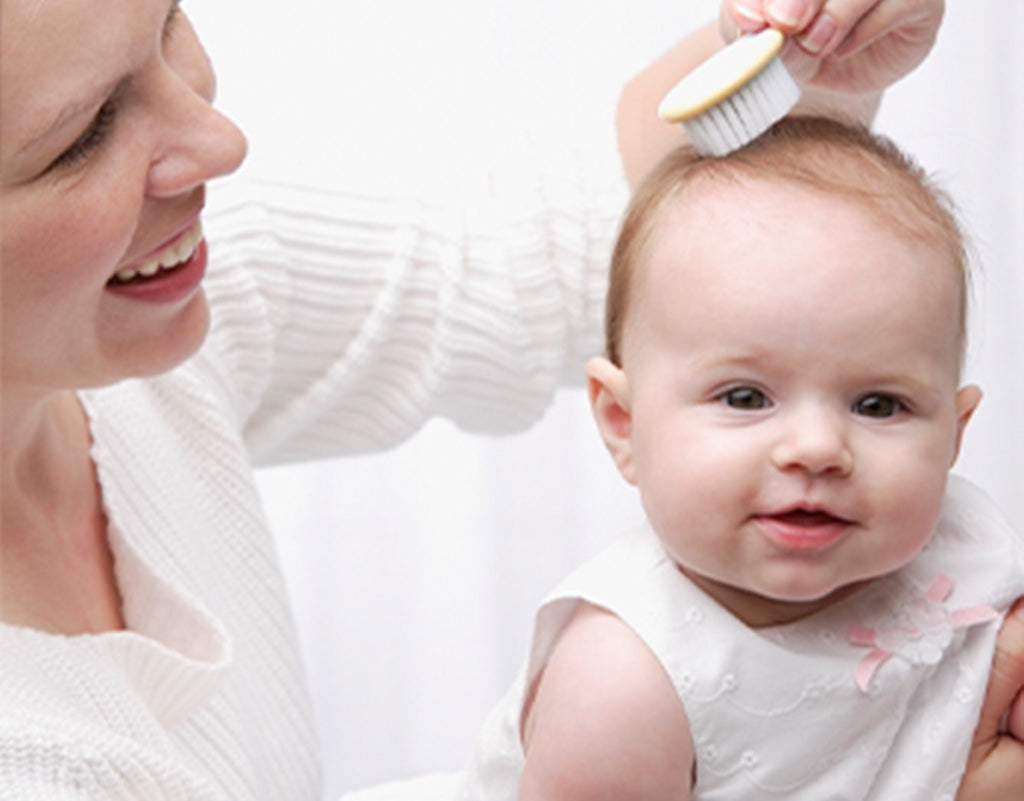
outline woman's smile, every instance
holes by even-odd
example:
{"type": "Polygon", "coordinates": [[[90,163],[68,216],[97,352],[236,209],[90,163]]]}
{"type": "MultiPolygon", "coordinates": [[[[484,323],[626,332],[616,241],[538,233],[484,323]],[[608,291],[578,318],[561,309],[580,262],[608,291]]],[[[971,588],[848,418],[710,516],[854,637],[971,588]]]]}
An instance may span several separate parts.
{"type": "Polygon", "coordinates": [[[171,270],[181,265],[193,256],[202,238],[202,228],[201,223],[197,218],[185,231],[175,236],[170,243],[159,247],[145,256],[135,260],[130,266],[122,267],[110,281],[111,284],[129,283],[134,280],[151,278],[162,270],[171,270]]]}
{"type": "Polygon", "coordinates": [[[205,274],[207,262],[207,250],[201,223],[198,218],[188,228],[169,243],[122,268],[107,283],[107,289],[113,293],[126,298],[156,303],[173,303],[190,297],[198,288],[205,274]]]}

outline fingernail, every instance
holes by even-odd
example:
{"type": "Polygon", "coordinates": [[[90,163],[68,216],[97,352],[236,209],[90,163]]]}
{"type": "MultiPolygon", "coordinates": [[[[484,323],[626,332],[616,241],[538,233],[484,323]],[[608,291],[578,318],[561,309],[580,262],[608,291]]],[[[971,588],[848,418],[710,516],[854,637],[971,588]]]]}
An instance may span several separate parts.
{"type": "Polygon", "coordinates": [[[799,25],[804,8],[804,4],[803,0],[775,0],[768,7],[768,14],[774,21],[783,26],[793,28],[799,25]]]}
{"type": "Polygon", "coordinates": [[[837,31],[838,27],[832,17],[826,14],[820,14],[806,33],[800,35],[797,39],[800,45],[807,51],[815,55],[821,54],[831,45],[837,31]]]}
{"type": "Polygon", "coordinates": [[[763,17],[760,13],[745,5],[737,2],[733,4],[733,10],[735,14],[749,21],[758,25],[763,25],[765,21],[763,17]]]}

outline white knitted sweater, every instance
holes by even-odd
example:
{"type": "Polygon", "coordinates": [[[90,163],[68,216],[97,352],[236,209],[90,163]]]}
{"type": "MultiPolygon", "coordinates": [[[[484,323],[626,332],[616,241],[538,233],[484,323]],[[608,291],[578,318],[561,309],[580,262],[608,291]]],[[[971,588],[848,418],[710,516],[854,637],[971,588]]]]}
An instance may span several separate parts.
{"type": "Polygon", "coordinates": [[[522,427],[540,414],[558,384],[581,378],[583,358],[599,349],[606,262],[626,193],[617,157],[607,142],[603,157],[559,184],[533,177],[497,201],[481,193],[462,214],[420,203],[304,191],[279,185],[226,189],[208,223],[212,265],[206,284],[215,318],[201,353],[168,375],[81,393],[89,415],[128,629],[94,636],[63,637],[23,628],[0,625],[0,800],[9,801],[91,799],[312,801],[319,798],[319,758],[282,579],[252,477],[252,466],[394,446],[432,415],[447,415],[467,428],[495,432],[522,427]]]}

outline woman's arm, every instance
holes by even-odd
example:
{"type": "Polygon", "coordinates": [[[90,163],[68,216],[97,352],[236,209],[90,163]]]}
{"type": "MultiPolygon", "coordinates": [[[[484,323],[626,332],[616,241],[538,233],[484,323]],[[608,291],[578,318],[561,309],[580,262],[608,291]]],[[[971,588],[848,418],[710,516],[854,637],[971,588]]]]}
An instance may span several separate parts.
{"type": "Polygon", "coordinates": [[[627,178],[634,184],[663,154],[683,141],[682,127],[662,123],[655,111],[663,96],[686,74],[742,32],[754,31],[769,25],[791,35],[782,55],[789,70],[805,89],[798,111],[829,114],[869,123],[873,118],[883,91],[911,71],[925,58],[935,41],[945,8],[941,0],[858,0],[844,3],[833,0],[792,0],[785,15],[774,10],[783,4],[762,0],[724,0],[719,24],[709,23],[678,43],[623,88],[617,118],[619,142],[627,178]]]}

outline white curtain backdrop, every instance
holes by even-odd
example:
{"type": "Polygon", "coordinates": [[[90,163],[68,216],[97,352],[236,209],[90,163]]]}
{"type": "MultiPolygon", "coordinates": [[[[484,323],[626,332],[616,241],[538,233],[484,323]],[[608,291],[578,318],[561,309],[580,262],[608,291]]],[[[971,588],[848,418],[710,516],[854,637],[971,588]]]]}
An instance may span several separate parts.
{"type": "MultiPolygon", "coordinates": [[[[486,711],[511,681],[525,653],[533,607],[560,576],[640,517],[637,499],[618,477],[598,440],[581,390],[563,391],[545,418],[526,434],[505,438],[472,437],[436,420],[408,443],[381,455],[265,471],[260,478],[292,592],[324,747],[329,799],[345,789],[425,771],[458,767],[465,760],[486,711]]],[[[429,168],[446,149],[470,156],[493,108],[549,119],[554,133],[560,98],[586,104],[717,10],[711,0],[433,0],[347,0],[330,4],[319,0],[195,0],[187,6],[220,75],[220,105],[246,128],[253,146],[248,171],[325,185],[362,185],[388,191],[429,188],[440,177],[429,168]]],[[[974,243],[978,272],[968,377],[984,386],[986,399],[970,429],[958,471],[988,488],[1018,527],[1024,527],[1024,57],[1016,39],[1024,28],[1024,4],[1011,0],[952,0],[936,50],[916,73],[888,94],[876,125],[917,156],[955,196],[974,243]]]]}

